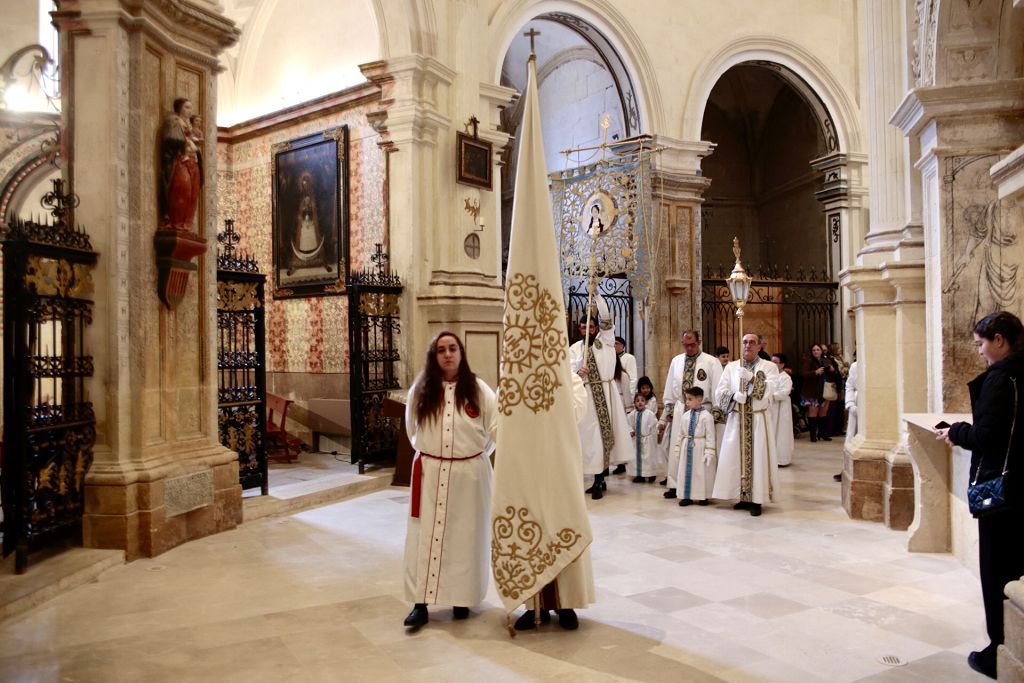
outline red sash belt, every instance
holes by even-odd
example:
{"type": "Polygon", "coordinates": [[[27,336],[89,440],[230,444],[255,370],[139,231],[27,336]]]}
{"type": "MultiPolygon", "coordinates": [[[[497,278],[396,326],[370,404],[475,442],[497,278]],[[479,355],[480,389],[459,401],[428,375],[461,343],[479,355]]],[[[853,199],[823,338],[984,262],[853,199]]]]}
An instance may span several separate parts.
{"type": "Polygon", "coordinates": [[[482,452],[479,452],[473,455],[462,457],[448,457],[438,456],[421,452],[418,452],[414,461],[411,479],[411,516],[415,518],[420,518],[420,502],[422,479],[422,458],[429,458],[437,460],[458,461],[463,461],[472,459],[480,456],[482,452]]]}

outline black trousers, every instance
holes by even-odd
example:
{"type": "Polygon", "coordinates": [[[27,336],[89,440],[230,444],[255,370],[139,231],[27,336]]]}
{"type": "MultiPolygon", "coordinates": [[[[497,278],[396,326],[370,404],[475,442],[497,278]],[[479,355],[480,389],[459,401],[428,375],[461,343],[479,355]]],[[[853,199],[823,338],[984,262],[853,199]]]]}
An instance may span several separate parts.
{"type": "Polygon", "coordinates": [[[979,537],[979,570],[985,610],[987,630],[992,644],[996,645],[1004,643],[1003,601],[1005,584],[1024,577],[1024,503],[1003,512],[978,519],[979,537]]]}

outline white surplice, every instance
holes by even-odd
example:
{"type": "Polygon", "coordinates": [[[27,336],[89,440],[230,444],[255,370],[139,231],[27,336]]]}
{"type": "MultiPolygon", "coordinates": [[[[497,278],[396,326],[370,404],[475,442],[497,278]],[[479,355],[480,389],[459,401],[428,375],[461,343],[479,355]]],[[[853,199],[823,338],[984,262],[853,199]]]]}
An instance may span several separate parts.
{"type": "Polygon", "coordinates": [[[472,418],[456,406],[454,383],[444,382],[444,399],[440,418],[418,423],[415,413],[415,386],[410,390],[406,406],[406,422],[409,439],[415,449],[410,514],[408,518],[405,552],[405,598],[414,603],[472,606],[482,602],[487,589],[490,570],[490,514],[492,471],[489,455],[493,452],[497,416],[495,393],[478,378],[479,414],[472,418]]]}
{"type": "MultiPolygon", "coordinates": [[[[691,358],[684,354],[677,355],[672,360],[666,377],[663,401],[665,412],[662,417],[662,421],[671,425],[670,439],[667,446],[667,484],[669,488],[678,488],[676,477],[679,470],[679,444],[685,432],[685,425],[680,425],[674,417],[676,409],[681,415],[685,410],[685,389],[696,386],[701,388],[704,393],[702,403],[707,410],[714,412],[715,404],[715,394],[723,369],[719,359],[704,352],[700,352],[691,358]]],[[[716,445],[719,440],[718,433],[724,430],[725,425],[716,425],[716,445]]]]}
{"type": "Polygon", "coordinates": [[[846,380],[845,399],[845,405],[847,412],[847,422],[845,442],[845,448],[851,449],[851,443],[857,432],[858,418],[858,411],[857,404],[859,385],[859,376],[858,361],[854,360],[851,364],[848,370],[848,375],[846,380]]]}
{"type": "Polygon", "coordinates": [[[657,439],[658,422],[654,413],[649,408],[641,412],[635,410],[630,414],[629,419],[631,430],[634,434],[632,440],[633,456],[627,464],[626,472],[630,476],[639,476],[643,477],[654,476],[665,466],[660,461],[664,451],[658,446],[657,439]]]}
{"type": "Polygon", "coordinates": [[[711,498],[718,464],[716,445],[715,420],[709,410],[703,409],[697,411],[689,410],[674,419],[680,420],[683,434],[674,457],[679,464],[673,480],[677,482],[677,494],[680,499],[701,500],[711,498]]]}
{"type": "Polygon", "coordinates": [[[770,420],[769,410],[778,382],[778,370],[774,363],[758,358],[753,363],[741,365],[741,360],[732,361],[725,367],[716,392],[716,404],[728,417],[713,493],[714,497],[720,499],[735,499],[760,504],[771,501],[776,481],[777,462],[774,424],[770,420]],[[749,420],[750,451],[745,459],[743,453],[740,403],[745,405],[749,420]]]}
{"type": "Polygon", "coordinates": [[[792,415],[792,405],[790,397],[793,387],[792,377],[786,372],[778,372],[778,382],[770,408],[771,420],[775,427],[777,448],[777,465],[782,466],[787,466],[791,464],[794,450],[794,437],[792,415]]]}
{"type": "MultiPolygon", "coordinates": [[[[608,464],[614,465],[629,462],[631,455],[630,432],[617,384],[614,379],[616,355],[614,348],[615,336],[609,310],[603,298],[599,294],[595,298],[601,322],[599,330],[590,348],[598,367],[600,378],[590,376],[584,378],[589,398],[586,412],[578,424],[583,460],[583,474],[588,475],[600,474],[605,468],[604,449],[599,419],[593,398],[593,392],[599,387],[604,394],[608,409],[611,429],[614,441],[610,450],[608,464]]],[[[581,339],[569,348],[569,359],[573,371],[577,373],[584,364],[585,343],[581,339]]]]}

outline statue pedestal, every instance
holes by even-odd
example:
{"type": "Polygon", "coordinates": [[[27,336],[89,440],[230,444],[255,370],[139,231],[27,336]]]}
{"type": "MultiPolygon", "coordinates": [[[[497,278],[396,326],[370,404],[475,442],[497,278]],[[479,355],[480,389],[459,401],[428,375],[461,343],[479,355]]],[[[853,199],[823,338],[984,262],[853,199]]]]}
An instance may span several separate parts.
{"type": "Polygon", "coordinates": [[[198,270],[198,266],[192,262],[193,258],[205,252],[208,244],[206,239],[194,233],[175,230],[157,230],[154,236],[154,246],[156,253],[156,263],[158,270],[158,296],[168,309],[174,310],[184,297],[190,273],[198,270]]]}

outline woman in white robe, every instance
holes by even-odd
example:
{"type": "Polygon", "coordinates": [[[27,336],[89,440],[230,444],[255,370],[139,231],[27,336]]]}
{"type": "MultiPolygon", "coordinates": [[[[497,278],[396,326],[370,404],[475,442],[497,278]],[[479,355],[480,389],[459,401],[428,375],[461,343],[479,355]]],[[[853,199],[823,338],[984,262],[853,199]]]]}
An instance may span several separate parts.
{"type": "Polygon", "coordinates": [[[406,407],[406,423],[409,439],[416,451],[411,476],[411,501],[405,550],[405,596],[415,606],[403,623],[416,628],[428,622],[427,604],[454,605],[454,618],[461,619],[469,616],[468,606],[481,603],[485,595],[489,578],[490,514],[492,471],[489,455],[493,452],[497,415],[495,393],[470,370],[460,338],[444,331],[432,340],[423,369],[409,391],[406,407]]]}

